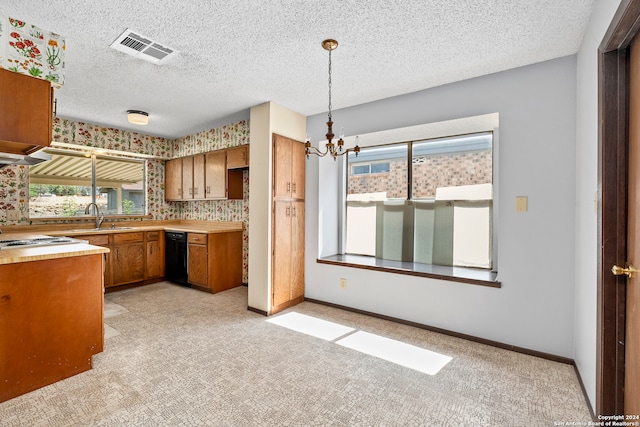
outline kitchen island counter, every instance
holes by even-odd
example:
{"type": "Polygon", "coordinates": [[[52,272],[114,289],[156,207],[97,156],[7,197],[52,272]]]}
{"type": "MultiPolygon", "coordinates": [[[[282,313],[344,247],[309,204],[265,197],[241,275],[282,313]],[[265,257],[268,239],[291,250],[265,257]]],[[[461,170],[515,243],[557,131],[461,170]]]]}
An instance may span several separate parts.
{"type": "MultiPolygon", "coordinates": [[[[84,243],[74,243],[70,244],[50,245],[34,247],[24,247],[4,248],[0,249],[0,265],[50,259],[73,257],[84,255],[91,255],[95,254],[108,253],[109,249],[84,243]]],[[[47,237],[47,235],[32,233],[4,233],[0,235],[0,240],[23,239],[30,239],[47,237]]]]}
{"type": "MultiPolygon", "coordinates": [[[[108,249],[81,243],[0,249],[0,350],[0,402],[4,401],[91,369],[92,365],[92,356],[103,351],[104,342],[103,321],[103,304],[104,284],[103,280],[104,256],[108,249]]],[[[16,238],[23,239],[40,234],[1,234],[2,239],[16,238]]]]}

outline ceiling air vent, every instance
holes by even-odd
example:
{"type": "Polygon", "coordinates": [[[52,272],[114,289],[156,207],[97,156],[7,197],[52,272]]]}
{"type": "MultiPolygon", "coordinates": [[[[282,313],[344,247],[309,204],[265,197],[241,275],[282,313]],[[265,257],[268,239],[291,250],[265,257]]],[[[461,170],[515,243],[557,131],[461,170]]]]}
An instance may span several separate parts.
{"type": "Polygon", "coordinates": [[[162,64],[179,52],[178,51],[158,43],[127,28],[109,47],[135,57],[141,59],[157,64],[162,64]]]}

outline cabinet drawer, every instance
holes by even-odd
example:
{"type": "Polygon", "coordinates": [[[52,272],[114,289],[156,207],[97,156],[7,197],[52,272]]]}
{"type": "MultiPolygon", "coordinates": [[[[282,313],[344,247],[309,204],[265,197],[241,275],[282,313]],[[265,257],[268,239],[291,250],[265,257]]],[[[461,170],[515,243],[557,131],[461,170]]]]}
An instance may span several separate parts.
{"type": "Polygon", "coordinates": [[[207,234],[199,233],[188,233],[188,243],[198,244],[205,245],[207,244],[207,234]]]}
{"type": "Polygon", "coordinates": [[[150,231],[146,233],[147,242],[148,241],[158,241],[160,237],[160,231],[150,231]]]}
{"type": "Polygon", "coordinates": [[[102,234],[104,235],[93,235],[75,236],[73,237],[83,240],[87,240],[89,244],[99,246],[107,246],[109,245],[109,241],[108,237],[110,237],[106,234],[102,234]]]}
{"type": "Polygon", "coordinates": [[[143,232],[135,232],[133,233],[119,233],[113,235],[113,244],[118,244],[134,242],[143,242],[143,232]]]}

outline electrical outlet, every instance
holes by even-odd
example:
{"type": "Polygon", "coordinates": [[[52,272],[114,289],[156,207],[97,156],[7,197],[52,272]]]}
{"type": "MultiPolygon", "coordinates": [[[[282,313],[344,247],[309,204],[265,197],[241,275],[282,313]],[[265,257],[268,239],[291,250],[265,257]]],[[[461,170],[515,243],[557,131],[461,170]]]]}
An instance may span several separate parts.
{"type": "Polygon", "coordinates": [[[6,211],[6,217],[7,221],[19,221],[20,219],[20,211],[18,210],[12,209],[6,211]]]}
{"type": "Polygon", "coordinates": [[[342,289],[346,289],[347,285],[347,281],[346,278],[340,278],[340,288],[342,289]]]}

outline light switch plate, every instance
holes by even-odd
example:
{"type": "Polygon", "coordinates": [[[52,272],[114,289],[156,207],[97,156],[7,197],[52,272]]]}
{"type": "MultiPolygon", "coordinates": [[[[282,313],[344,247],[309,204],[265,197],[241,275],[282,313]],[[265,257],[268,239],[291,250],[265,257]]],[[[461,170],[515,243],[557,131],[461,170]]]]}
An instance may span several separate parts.
{"type": "Polygon", "coordinates": [[[528,198],[525,196],[519,196],[517,197],[516,198],[516,212],[527,212],[528,208],[528,198]]]}

